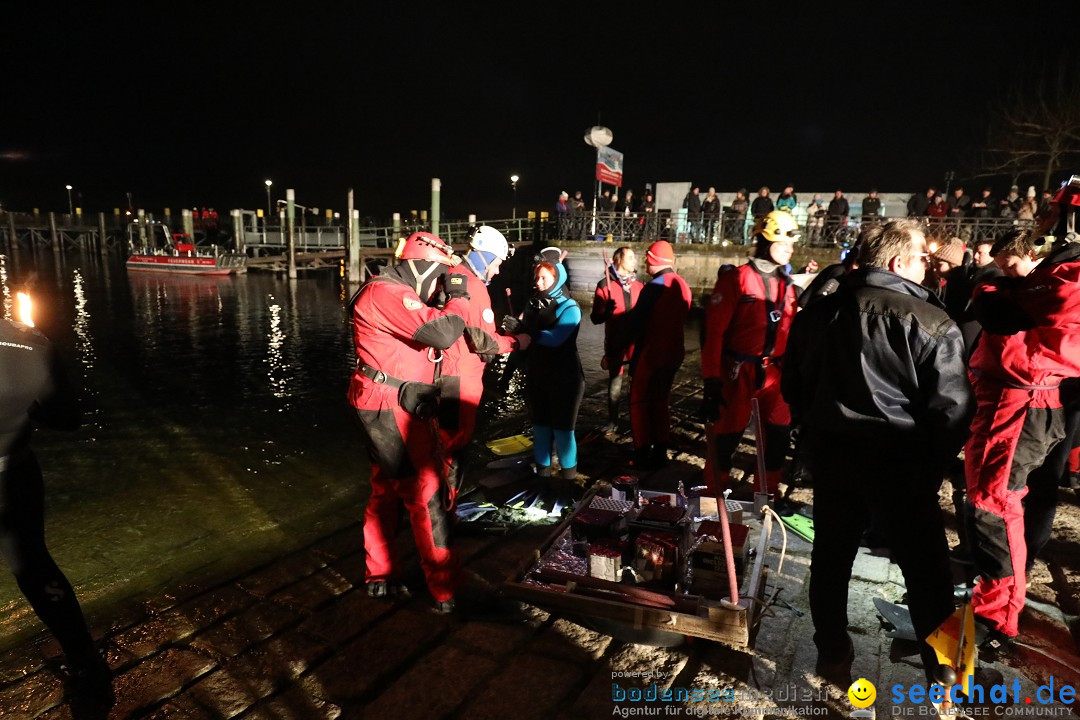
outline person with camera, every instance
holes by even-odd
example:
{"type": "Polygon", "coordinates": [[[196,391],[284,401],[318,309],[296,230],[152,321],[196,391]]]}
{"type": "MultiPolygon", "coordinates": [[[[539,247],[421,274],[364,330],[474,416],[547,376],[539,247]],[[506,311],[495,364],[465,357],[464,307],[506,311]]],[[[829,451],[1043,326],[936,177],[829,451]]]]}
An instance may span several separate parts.
{"type": "Polygon", "coordinates": [[[440,354],[461,338],[469,311],[468,286],[463,275],[449,276],[443,284],[447,300],[442,310],[428,306],[438,282],[454,262],[453,248],[433,234],[418,231],[407,238],[397,252],[397,264],[362,284],[351,303],[356,366],[348,391],[348,401],[355,408],[370,460],[372,490],[364,515],[367,590],[370,597],[404,596],[408,593],[398,578],[394,542],[402,504],[408,512],[422,568],[438,613],[452,612],[459,571],[458,558],[451,545],[449,515],[442,495],[445,469],[437,425],[440,354]]]}

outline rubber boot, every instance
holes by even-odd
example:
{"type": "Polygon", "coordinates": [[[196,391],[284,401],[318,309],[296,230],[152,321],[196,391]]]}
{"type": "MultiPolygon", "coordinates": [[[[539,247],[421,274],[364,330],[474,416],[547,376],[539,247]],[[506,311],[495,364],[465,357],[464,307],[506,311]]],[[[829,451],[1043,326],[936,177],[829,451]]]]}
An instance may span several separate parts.
{"type": "Polygon", "coordinates": [[[780,498],[779,487],[783,474],[782,470],[766,471],[766,481],[767,493],[775,499],[780,498]]]}

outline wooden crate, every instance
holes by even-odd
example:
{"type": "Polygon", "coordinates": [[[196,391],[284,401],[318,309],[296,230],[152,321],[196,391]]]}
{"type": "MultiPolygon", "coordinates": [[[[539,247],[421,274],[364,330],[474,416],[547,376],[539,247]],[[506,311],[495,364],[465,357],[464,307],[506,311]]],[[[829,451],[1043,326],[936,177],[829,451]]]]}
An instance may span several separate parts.
{"type": "MultiPolygon", "coordinates": [[[[579,616],[592,617],[623,624],[635,630],[651,629],[713,640],[738,648],[750,647],[763,606],[762,600],[767,570],[764,560],[768,546],[771,523],[768,516],[751,531],[757,530],[756,553],[742,582],[739,601],[735,606],[725,599],[667,592],[637,590],[640,597],[619,597],[622,592],[634,593],[636,586],[603,581],[588,576],[560,577],[558,582],[537,584],[537,567],[544,555],[568,532],[573,514],[561,522],[547,539],[526,558],[504,584],[506,594],[534,605],[579,616]]],[[[575,512],[588,507],[595,493],[593,489],[578,505],[575,512]]]]}

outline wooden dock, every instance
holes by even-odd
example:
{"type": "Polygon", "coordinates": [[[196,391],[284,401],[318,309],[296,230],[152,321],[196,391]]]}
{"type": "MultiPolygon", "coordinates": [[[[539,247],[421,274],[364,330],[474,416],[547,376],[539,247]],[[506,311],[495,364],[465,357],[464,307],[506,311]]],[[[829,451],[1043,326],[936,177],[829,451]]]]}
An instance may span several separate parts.
{"type": "MultiPolygon", "coordinates": [[[[344,249],[315,252],[297,252],[295,256],[297,270],[317,270],[338,267],[347,260],[347,254],[344,249]]],[[[384,264],[393,257],[394,250],[390,248],[361,248],[359,256],[361,272],[361,280],[366,280],[377,266],[384,264]]],[[[284,253],[247,258],[247,270],[282,272],[288,271],[288,255],[284,253]]]]}

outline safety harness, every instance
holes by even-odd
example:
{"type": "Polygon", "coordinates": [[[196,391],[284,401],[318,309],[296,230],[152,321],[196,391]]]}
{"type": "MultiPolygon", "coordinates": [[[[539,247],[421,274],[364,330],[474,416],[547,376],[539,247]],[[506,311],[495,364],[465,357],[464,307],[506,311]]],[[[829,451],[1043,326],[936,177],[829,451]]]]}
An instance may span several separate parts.
{"type": "Polygon", "coordinates": [[[754,365],[756,386],[759,390],[763,386],[765,378],[765,369],[774,364],[780,364],[783,356],[771,357],[775,346],[787,291],[793,282],[791,277],[778,266],[775,272],[779,292],[776,300],[769,297],[769,278],[751,259],[750,264],[762,281],[766,316],[765,337],[760,355],[749,355],[728,349],[724,349],[724,354],[728,355],[738,364],[749,363],[754,365]]]}

